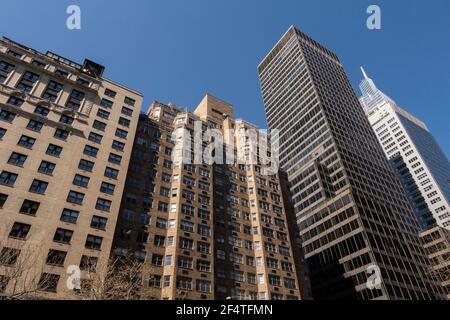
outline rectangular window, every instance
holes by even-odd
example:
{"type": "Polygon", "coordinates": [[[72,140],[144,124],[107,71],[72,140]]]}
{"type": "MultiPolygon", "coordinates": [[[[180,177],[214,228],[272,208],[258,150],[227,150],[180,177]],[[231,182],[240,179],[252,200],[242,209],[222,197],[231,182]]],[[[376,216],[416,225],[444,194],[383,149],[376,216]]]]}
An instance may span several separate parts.
{"type": "Polygon", "coordinates": [[[101,131],[105,131],[106,127],[106,124],[97,120],[95,120],[93,124],[93,128],[94,128],[101,131]]]}
{"type": "Polygon", "coordinates": [[[89,135],[88,140],[95,143],[100,144],[102,140],[103,136],[92,132],[89,135]]]}
{"type": "Polygon", "coordinates": [[[107,218],[100,217],[98,216],[93,216],[91,222],[91,228],[102,230],[106,230],[107,220],[107,218]]]}
{"type": "Polygon", "coordinates": [[[85,195],[82,193],[77,192],[73,191],[70,191],[67,198],[67,202],[76,204],[81,205],[82,205],[84,198],[85,195]]]}
{"type": "Polygon", "coordinates": [[[25,155],[14,152],[13,152],[10,157],[8,161],[9,164],[15,165],[20,167],[24,167],[23,166],[27,158],[27,156],[25,155]]]}
{"type": "Polygon", "coordinates": [[[80,187],[87,188],[90,180],[90,178],[88,177],[77,174],[78,175],[75,175],[73,182],[73,184],[80,187]]]}
{"type": "Polygon", "coordinates": [[[106,108],[107,108],[111,109],[113,106],[113,102],[107,99],[103,98],[100,103],[100,105],[106,108]]]}
{"type": "Polygon", "coordinates": [[[63,140],[67,140],[68,136],[69,136],[69,132],[65,130],[59,128],[55,130],[54,137],[57,139],[63,140]]]}
{"type": "Polygon", "coordinates": [[[5,171],[1,171],[3,172],[0,175],[0,184],[12,187],[15,183],[16,180],[18,176],[17,174],[5,171]]]}
{"type": "Polygon", "coordinates": [[[118,170],[107,167],[105,170],[104,176],[108,178],[116,180],[118,177],[119,172],[118,170]]]}
{"type": "Polygon", "coordinates": [[[132,106],[134,106],[136,101],[134,99],[127,97],[125,97],[124,102],[126,104],[132,106]]]}
{"type": "Polygon", "coordinates": [[[85,97],[85,93],[82,92],[75,89],[73,89],[66,103],[66,107],[73,110],[77,111],[80,109],[82,101],[83,101],[85,97]]]}
{"type": "Polygon", "coordinates": [[[125,107],[122,107],[121,113],[127,116],[132,116],[133,112],[133,110],[129,108],[125,107]]]}
{"type": "Polygon", "coordinates": [[[115,164],[120,165],[121,161],[122,161],[122,157],[118,155],[111,153],[110,153],[108,161],[111,163],[115,164]]]}
{"type": "Polygon", "coordinates": [[[92,172],[94,166],[94,162],[89,161],[82,159],[81,158],[78,168],[81,170],[89,172],[92,172]]]}
{"type": "Polygon", "coordinates": [[[130,125],[130,120],[128,120],[124,118],[120,117],[119,120],[119,124],[125,127],[129,127],[130,125]]]}
{"type": "Polygon", "coordinates": [[[125,147],[125,144],[121,142],[114,140],[112,144],[112,148],[118,151],[123,151],[125,147]]]}
{"type": "Polygon", "coordinates": [[[47,149],[46,154],[51,156],[58,157],[59,157],[62,151],[62,147],[57,146],[52,144],[50,144],[47,149]]]}
{"type": "Polygon", "coordinates": [[[26,148],[31,149],[33,146],[36,140],[36,139],[33,138],[28,136],[22,135],[18,142],[18,145],[23,147],[26,148]]]}
{"type": "Polygon", "coordinates": [[[9,98],[7,102],[7,104],[12,105],[17,107],[21,107],[24,102],[24,100],[14,96],[13,96],[9,97],[9,98]]]}
{"type": "Polygon", "coordinates": [[[106,111],[102,109],[98,109],[97,114],[97,116],[107,120],[110,116],[110,112],[106,111]]]}
{"type": "Polygon", "coordinates": [[[102,211],[109,212],[111,207],[112,202],[108,200],[104,199],[98,198],[96,204],[96,209],[102,211]]]}
{"type": "Polygon", "coordinates": [[[116,129],[116,131],[115,135],[120,138],[125,139],[127,138],[128,132],[124,130],[120,129],[116,129]]]}
{"type": "Polygon", "coordinates": [[[40,205],[40,203],[38,202],[33,201],[29,200],[24,200],[24,201],[19,211],[22,214],[35,216],[36,215],[40,205]]]}
{"type": "Polygon", "coordinates": [[[65,259],[67,254],[67,252],[56,250],[51,249],[48,254],[46,262],[47,265],[62,267],[64,264],[65,259]]]}
{"type": "Polygon", "coordinates": [[[4,208],[3,207],[8,198],[8,195],[6,194],[0,193],[0,208],[4,208]]]}
{"type": "Polygon", "coordinates": [[[52,102],[55,102],[63,88],[63,85],[53,80],[50,80],[48,85],[45,91],[43,92],[42,97],[44,99],[48,100],[52,102]]]}
{"type": "Polygon", "coordinates": [[[59,243],[70,244],[72,238],[73,232],[73,231],[65,229],[59,228],[56,231],[53,239],[54,241],[59,243]]]}
{"type": "Polygon", "coordinates": [[[69,223],[74,224],[76,223],[79,215],[79,211],[77,211],[69,209],[64,209],[61,215],[60,219],[61,221],[69,223]]]}
{"type": "Polygon", "coordinates": [[[5,135],[7,131],[6,129],[2,128],[0,128],[0,140],[3,139],[3,138],[5,135]]]}
{"type": "Polygon", "coordinates": [[[92,235],[88,235],[86,241],[85,246],[87,249],[96,250],[101,250],[101,247],[103,239],[104,238],[92,235]]]}
{"type": "Polygon", "coordinates": [[[115,186],[115,185],[104,182],[102,182],[100,190],[101,192],[112,195],[114,194],[115,186]]]}
{"type": "Polygon", "coordinates": [[[30,130],[37,132],[41,132],[41,130],[44,124],[41,122],[34,120],[30,120],[27,126],[27,129],[30,130]]]}
{"type": "Polygon", "coordinates": [[[48,183],[46,182],[35,179],[32,183],[30,187],[29,192],[44,194],[48,186],[48,183]]]}
{"type": "Polygon", "coordinates": [[[73,123],[74,119],[74,118],[71,117],[66,115],[62,115],[60,118],[59,122],[64,124],[71,125],[73,123]]]}
{"type": "Polygon", "coordinates": [[[38,290],[47,292],[51,292],[55,293],[57,290],[58,283],[60,278],[60,275],[51,274],[45,273],[43,273],[38,283],[38,290]]]}
{"type": "Polygon", "coordinates": [[[105,95],[106,96],[107,96],[114,99],[115,98],[117,93],[114,91],[107,88],[106,88],[104,93],[105,95]]]}
{"type": "Polygon", "coordinates": [[[90,145],[86,145],[83,152],[86,155],[92,157],[97,157],[97,156],[99,149],[91,146],[90,145]]]}
{"type": "Polygon", "coordinates": [[[10,232],[9,237],[13,238],[20,239],[24,240],[27,236],[31,227],[31,225],[15,222],[10,232]]]}
{"type": "Polygon", "coordinates": [[[14,119],[16,115],[15,113],[10,112],[3,109],[0,112],[0,120],[11,123],[14,119]]]}

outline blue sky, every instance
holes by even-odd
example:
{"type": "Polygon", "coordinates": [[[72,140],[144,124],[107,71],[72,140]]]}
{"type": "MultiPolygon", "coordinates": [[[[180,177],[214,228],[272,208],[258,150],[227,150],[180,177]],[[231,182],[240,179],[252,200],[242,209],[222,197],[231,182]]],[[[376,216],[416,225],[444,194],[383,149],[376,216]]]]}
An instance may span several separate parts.
{"type": "Polygon", "coordinates": [[[1,3],[0,34],[44,52],[49,50],[78,62],[88,58],[106,66],[106,76],[145,94],[144,110],[154,99],[194,109],[207,91],[233,104],[237,115],[265,128],[265,117],[257,76],[257,65],[290,25],[295,25],[338,54],[356,90],[361,76],[359,66],[363,65],[380,88],[406,109],[427,123],[445,152],[450,155],[449,123],[450,111],[450,1],[446,0],[377,0],[177,0],[134,0],[123,1],[101,0],[53,0],[27,1],[15,0],[1,3]],[[380,5],[382,12],[382,30],[371,31],[366,28],[366,8],[372,4],[380,5]],[[71,4],[80,5],[82,14],[82,30],[71,30],[66,29],[66,7],[71,4]]]}

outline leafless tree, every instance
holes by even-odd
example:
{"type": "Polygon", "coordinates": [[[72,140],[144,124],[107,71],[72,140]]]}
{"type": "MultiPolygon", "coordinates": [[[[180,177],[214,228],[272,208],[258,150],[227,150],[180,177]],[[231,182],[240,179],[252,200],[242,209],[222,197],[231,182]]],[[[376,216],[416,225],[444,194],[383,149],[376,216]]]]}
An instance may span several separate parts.
{"type": "Polygon", "coordinates": [[[33,242],[27,242],[20,244],[11,239],[7,239],[0,241],[0,299],[16,300],[31,299],[37,299],[39,296],[39,291],[51,285],[51,279],[42,276],[42,269],[36,266],[42,265],[41,261],[42,257],[42,253],[41,246],[33,242]]]}
{"type": "Polygon", "coordinates": [[[94,266],[85,268],[82,274],[79,289],[75,289],[75,295],[78,299],[85,300],[145,300],[151,298],[150,292],[144,284],[144,281],[148,281],[151,279],[144,279],[144,264],[132,257],[117,257],[109,260],[106,266],[96,266],[97,272],[94,270],[94,266]]]}

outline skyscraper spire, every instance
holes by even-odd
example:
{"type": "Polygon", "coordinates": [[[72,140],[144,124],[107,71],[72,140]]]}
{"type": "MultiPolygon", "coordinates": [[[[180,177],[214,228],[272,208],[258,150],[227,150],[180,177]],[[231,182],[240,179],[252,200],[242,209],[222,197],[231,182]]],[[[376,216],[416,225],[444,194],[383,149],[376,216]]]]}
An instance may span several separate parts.
{"type": "Polygon", "coordinates": [[[369,79],[363,67],[362,66],[360,67],[362,72],[365,79],[369,79]]]}

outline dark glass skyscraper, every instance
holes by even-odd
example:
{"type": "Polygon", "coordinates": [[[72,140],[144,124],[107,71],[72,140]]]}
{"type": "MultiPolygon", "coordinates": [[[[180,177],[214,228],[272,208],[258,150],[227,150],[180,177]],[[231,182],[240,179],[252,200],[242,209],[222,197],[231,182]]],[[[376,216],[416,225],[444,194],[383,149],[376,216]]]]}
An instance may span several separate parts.
{"type": "Polygon", "coordinates": [[[428,299],[435,297],[435,286],[428,281],[426,260],[418,239],[419,226],[398,179],[393,172],[361,107],[339,59],[335,54],[292,26],[257,68],[269,127],[280,130],[280,165],[287,174],[305,256],[310,268],[310,278],[314,299],[428,299]],[[376,275],[373,270],[380,271],[380,284],[374,287],[376,275]]]}

